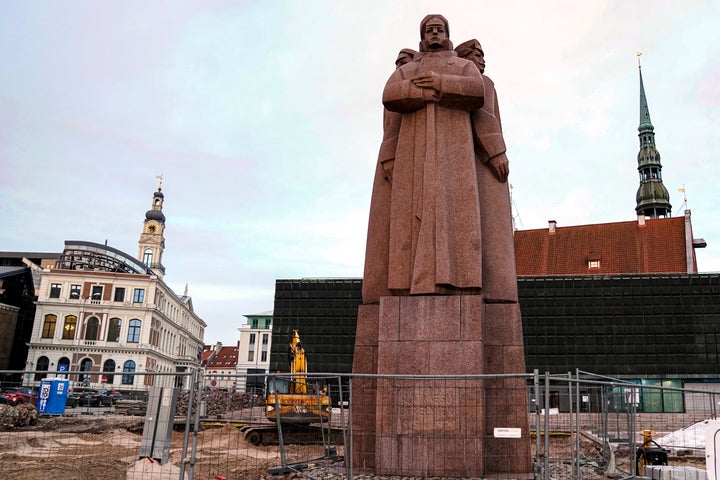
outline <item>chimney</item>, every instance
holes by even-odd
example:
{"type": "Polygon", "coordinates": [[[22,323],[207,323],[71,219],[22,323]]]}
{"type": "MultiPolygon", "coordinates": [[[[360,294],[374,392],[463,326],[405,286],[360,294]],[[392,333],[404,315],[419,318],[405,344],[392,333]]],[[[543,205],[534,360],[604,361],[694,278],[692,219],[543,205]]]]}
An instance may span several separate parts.
{"type": "Polygon", "coordinates": [[[640,215],[639,213],[637,218],[638,222],[638,226],[641,227],[645,227],[646,223],[645,222],[645,216],[642,212],[640,215]]]}
{"type": "Polygon", "coordinates": [[[548,225],[549,223],[549,235],[554,235],[556,232],[556,228],[557,222],[554,220],[549,220],[548,225]]]}

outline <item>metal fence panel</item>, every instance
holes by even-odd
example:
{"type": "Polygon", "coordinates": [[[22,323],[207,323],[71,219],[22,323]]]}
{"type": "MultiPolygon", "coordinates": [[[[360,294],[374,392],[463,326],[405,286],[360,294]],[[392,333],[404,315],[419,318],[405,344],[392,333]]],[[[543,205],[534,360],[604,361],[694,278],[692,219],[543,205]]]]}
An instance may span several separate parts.
{"type": "MultiPolygon", "coordinates": [[[[346,460],[363,457],[372,462],[383,461],[377,455],[396,455],[404,448],[411,456],[421,442],[436,442],[443,458],[418,458],[406,476],[422,477],[425,468],[439,462],[462,464],[468,473],[478,466],[477,459],[469,456],[474,444],[488,442],[494,431],[483,429],[483,405],[512,403],[522,397],[529,407],[527,415],[528,432],[522,431],[523,442],[529,442],[534,475],[539,479],[598,479],[610,476],[630,476],[643,468],[642,457],[637,455],[648,434],[668,450],[670,464],[704,467],[704,449],[695,442],[702,420],[715,419],[720,390],[715,383],[693,383],[691,388],[678,388],[678,383],[653,381],[629,382],[577,371],[563,376],[536,373],[532,378],[516,376],[522,383],[503,383],[503,388],[487,388],[500,385],[496,376],[452,377],[362,376],[308,375],[308,384],[316,385],[331,398],[330,422],[288,427],[266,418],[267,375],[208,374],[201,371],[176,373],[132,372],[131,376],[116,375],[111,384],[82,386],[82,372],[65,372],[74,396],[62,413],[38,416],[36,408],[26,405],[0,405],[0,480],[49,477],[67,480],[92,478],[115,479],[242,479],[297,472],[301,477],[330,479],[371,478],[371,474],[346,460]],[[148,391],[159,387],[178,388],[167,460],[143,458],[143,435],[148,423],[148,391]],[[395,450],[371,449],[353,427],[362,424],[361,412],[353,408],[351,399],[363,394],[370,385],[379,391],[372,423],[395,450]],[[119,390],[119,399],[90,394],[90,390],[119,390]]],[[[32,372],[0,372],[3,388],[41,385],[32,372]]],[[[511,438],[504,448],[503,461],[510,461],[518,453],[511,438]]]]}

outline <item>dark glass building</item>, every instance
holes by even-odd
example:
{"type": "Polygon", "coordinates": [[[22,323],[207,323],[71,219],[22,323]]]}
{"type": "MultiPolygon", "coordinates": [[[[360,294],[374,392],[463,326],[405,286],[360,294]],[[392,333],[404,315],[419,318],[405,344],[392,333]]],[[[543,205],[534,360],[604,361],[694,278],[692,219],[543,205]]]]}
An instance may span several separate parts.
{"type": "MultiPolygon", "coordinates": [[[[589,372],[623,378],[668,378],[699,381],[717,377],[720,372],[720,274],[645,274],[636,275],[521,277],[518,281],[523,324],[526,364],[527,370],[562,374],[580,369],[589,372]]],[[[270,371],[287,371],[287,348],[292,330],[299,329],[308,355],[310,372],[351,373],[357,309],[360,304],[361,279],[302,279],[277,281],[270,371]]]]}

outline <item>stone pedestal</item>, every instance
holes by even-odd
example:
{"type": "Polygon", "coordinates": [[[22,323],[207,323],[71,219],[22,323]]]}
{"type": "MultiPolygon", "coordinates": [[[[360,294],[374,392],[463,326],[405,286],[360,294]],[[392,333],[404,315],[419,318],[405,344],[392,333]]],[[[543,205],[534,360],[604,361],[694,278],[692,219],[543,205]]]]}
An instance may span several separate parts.
{"type": "Polygon", "coordinates": [[[353,384],[353,465],[357,468],[367,468],[384,475],[442,476],[479,476],[497,474],[519,478],[531,472],[527,401],[524,380],[520,378],[470,378],[462,376],[483,374],[524,373],[524,363],[520,314],[518,304],[485,304],[481,295],[451,295],[447,296],[408,296],[382,297],[379,305],[362,305],[359,311],[353,372],[408,376],[403,378],[354,379],[353,384]],[[494,428],[520,428],[522,438],[495,438],[494,428]],[[443,380],[418,377],[431,375],[446,376],[443,380]]]}
{"type": "MultiPolygon", "coordinates": [[[[353,466],[358,469],[367,469],[375,471],[375,424],[376,420],[375,409],[377,393],[377,383],[376,379],[357,377],[352,380],[353,434],[353,466]]],[[[353,374],[377,374],[377,366],[379,305],[378,304],[359,306],[353,362],[353,374]]]]}

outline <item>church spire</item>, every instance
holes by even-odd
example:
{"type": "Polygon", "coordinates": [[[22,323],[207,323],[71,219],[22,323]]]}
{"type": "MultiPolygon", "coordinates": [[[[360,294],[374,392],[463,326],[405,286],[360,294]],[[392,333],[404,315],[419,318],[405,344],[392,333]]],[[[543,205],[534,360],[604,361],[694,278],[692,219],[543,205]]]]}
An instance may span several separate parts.
{"type": "Polygon", "coordinates": [[[160,181],[157,191],[153,195],[151,209],[146,212],[142,231],[139,242],[138,255],[138,259],[160,276],[164,276],[165,272],[165,268],[162,264],[162,258],[165,244],[164,239],[165,217],[162,211],[164,196],[162,192],[162,175],[157,177],[160,181]]]}
{"type": "Polygon", "coordinates": [[[651,122],[643,80],[640,59],[641,52],[638,52],[638,62],[640,86],[640,122],[638,127],[640,144],[640,150],[637,157],[640,185],[636,194],[636,213],[650,218],[667,217],[671,216],[671,206],[669,200],[669,194],[662,181],[660,155],[655,146],[655,139],[654,128],[651,122]]]}

